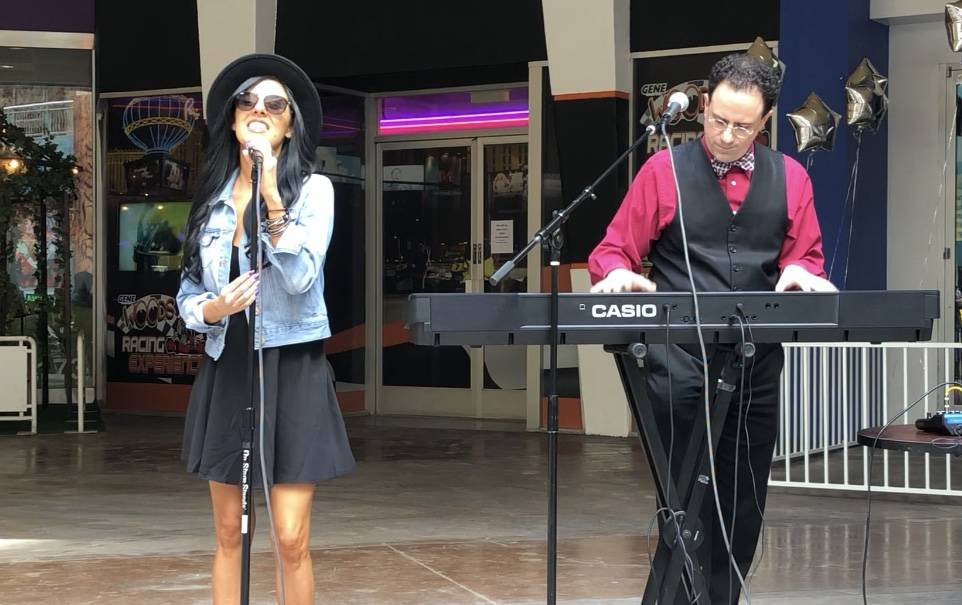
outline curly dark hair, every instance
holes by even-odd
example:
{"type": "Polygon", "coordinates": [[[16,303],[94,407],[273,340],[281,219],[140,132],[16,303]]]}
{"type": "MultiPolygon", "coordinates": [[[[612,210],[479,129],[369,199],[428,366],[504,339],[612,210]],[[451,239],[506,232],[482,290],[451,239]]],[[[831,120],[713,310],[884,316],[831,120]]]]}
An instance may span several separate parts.
{"type": "Polygon", "coordinates": [[[710,71],[708,89],[709,98],[713,93],[716,87],[723,81],[736,91],[744,91],[755,87],[761,92],[764,102],[763,115],[771,109],[778,97],[781,81],[779,71],[767,65],[756,58],[744,53],[734,53],[726,56],[714,64],[710,71]]]}

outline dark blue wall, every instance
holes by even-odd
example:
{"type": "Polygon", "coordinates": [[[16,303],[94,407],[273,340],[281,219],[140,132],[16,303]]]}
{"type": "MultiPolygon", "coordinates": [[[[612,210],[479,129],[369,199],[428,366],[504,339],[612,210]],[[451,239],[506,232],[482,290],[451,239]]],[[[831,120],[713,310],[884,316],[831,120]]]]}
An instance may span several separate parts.
{"type": "Polygon", "coordinates": [[[887,132],[887,120],[883,120],[878,132],[863,134],[854,209],[851,200],[846,210],[845,198],[856,153],[856,141],[850,128],[844,124],[846,111],[845,80],[863,57],[868,57],[882,74],[888,74],[888,27],[868,20],[870,0],[822,0],[815,2],[781,2],[779,55],[786,65],[786,76],[779,102],[778,148],[804,164],[808,154],[796,154],[794,132],[784,114],[797,108],[811,91],[815,91],[830,108],[843,115],[833,151],[817,151],[810,174],[814,185],[816,206],[822,230],[827,272],[835,257],[831,279],[841,289],[884,289],[886,284],[887,132]]]}

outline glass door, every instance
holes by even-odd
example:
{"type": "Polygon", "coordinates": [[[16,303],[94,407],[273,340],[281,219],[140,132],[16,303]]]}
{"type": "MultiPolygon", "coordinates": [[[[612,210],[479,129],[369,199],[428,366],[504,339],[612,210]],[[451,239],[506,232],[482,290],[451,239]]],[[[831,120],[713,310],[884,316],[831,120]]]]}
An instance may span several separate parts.
{"type": "MultiPolygon", "coordinates": [[[[480,248],[482,261],[474,291],[483,292],[520,293],[527,291],[527,262],[522,263],[495,287],[489,281],[490,276],[527,243],[527,200],[528,152],[527,136],[510,137],[486,137],[478,139],[476,194],[479,203],[475,204],[476,224],[476,239],[480,248]]],[[[526,362],[526,346],[485,346],[475,352],[473,383],[479,386],[474,393],[478,417],[497,418],[525,418],[526,362]]]]}
{"type": "Polygon", "coordinates": [[[409,343],[405,327],[408,296],[413,293],[432,292],[469,292],[474,282],[472,271],[475,258],[472,237],[472,177],[473,141],[469,139],[412,143],[387,143],[379,146],[378,155],[381,260],[380,307],[380,387],[377,399],[377,413],[458,416],[473,416],[471,353],[466,347],[420,347],[409,343]]]}
{"type": "Polygon", "coordinates": [[[419,347],[408,342],[405,325],[408,295],[423,292],[520,292],[526,290],[526,268],[517,268],[495,288],[486,279],[526,242],[527,182],[527,144],[524,136],[380,144],[378,150],[380,250],[380,347],[379,387],[376,410],[380,414],[451,416],[481,418],[525,418],[525,347],[419,347]]]}
{"type": "Polygon", "coordinates": [[[87,387],[86,400],[93,401],[97,359],[94,343],[99,314],[95,312],[94,171],[93,150],[94,146],[93,57],[90,47],[81,42],[74,48],[42,48],[50,41],[28,35],[23,39],[36,46],[0,46],[0,64],[4,76],[0,86],[0,111],[13,129],[0,131],[0,146],[6,156],[0,180],[19,172],[42,180],[48,172],[48,159],[29,155],[28,148],[18,141],[28,138],[53,144],[49,153],[73,156],[77,170],[74,175],[74,195],[50,197],[33,195],[12,183],[0,187],[0,248],[4,248],[4,265],[0,275],[0,335],[32,336],[39,346],[38,384],[40,405],[76,401],[77,336],[83,334],[84,383],[87,387]]]}

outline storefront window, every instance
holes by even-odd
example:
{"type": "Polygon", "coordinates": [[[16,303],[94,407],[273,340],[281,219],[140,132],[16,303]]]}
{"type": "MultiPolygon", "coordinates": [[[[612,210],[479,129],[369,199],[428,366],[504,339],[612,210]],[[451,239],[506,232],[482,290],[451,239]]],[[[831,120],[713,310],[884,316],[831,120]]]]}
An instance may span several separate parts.
{"type": "Polygon", "coordinates": [[[175,298],[179,285],[186,225],[201,166],[205,129],[201,114],[201,93],[113,97],[104,101],[107,128],[105,161],[106,271],[106,323],[107,403],[110,408],[136,407],[141,410],[178,411],[186,407],[186,390],[170,386],[192,384],[203,355],[204,337],[187,330],[177,310],[175,298]]]}
{"type": "Polygon", "coordinates": [[[335,193],[335,227],[325,267],[325,296],[333,336],[325,344],[326,354],[334,369],[339,402],[344,412],[364,411],[365,355],[365,153],[364,98],[355,96],[321,92],[324,122],[321,140],[316,152],[316,170],[332,179],[335,193]]]}
{"type": "MultiPolygon", "coordinates": [[[[74,349],[77,335],[84,334],[86,384],[93,384],[93,347],[94,238],[92,65],[90,51],[76,49],[44,49],[0,47],[0,108],[7,122],[37,142],[49,141],[61,156],[76,159],[75,196],[38,197],[15,192],[0,182],[0,199],[3,207],[6,267],[0,332],[7,335],[25,335],[33,337],[48,351],[45,376],[41,376],[42,403],[65,400],[65,372],[74,370],[77,353],[74,349]],[[62,266],[65,255],[57,253],[60,246],[69,247],[69,266],[62,266]],[[39,240],[45,240],[45,250],[40,251],[39,240]],[[40,220],[45,224],[42,232],[36,227],[40,220]],[[46,323],[45,336],[39,333],[46,323]],[[65,329],[68,316],[71,329],[65,329]]],[[[21,157],[23,170],[42,172],[51,169],[44,159],[21,157]]],[[[11,148],[6,152],[15,156],[18,150],[11,148]]],[[[42,361],[38,371],[45,373],[42,361]]]]}

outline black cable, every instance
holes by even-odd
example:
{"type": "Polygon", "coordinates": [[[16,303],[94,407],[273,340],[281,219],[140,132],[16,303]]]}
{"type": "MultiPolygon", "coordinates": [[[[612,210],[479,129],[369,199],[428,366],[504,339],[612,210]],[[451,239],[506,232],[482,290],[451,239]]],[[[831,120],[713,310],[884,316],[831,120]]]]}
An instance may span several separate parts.
{"type": "MultiPolygon", "coordinates": [[[[670,342],[671,307],[666,303],[663,307],[666,314],[666,366],[668,381],[668,401],[670,430],[668,456],[668,478],[666,482],[666,502],[656,510],[649,522],[647,532],[647,554],[653,581],[658,584],[657,572],[655,570],[652,559],[650,538],[654,522],[661,513],[666,512],[674,525],[676,539],[679,543],[686,561],[685,566],[693,582],[692,589],[695,590],[694,579],[696,573],[703,576],[700,571],[695,569],[684,539],[674,511],[670,506],[671,500],[670,492],[672,483],[671,473],[671,466],[673,455],[674,443],[673,392],[671,384],[671,370],[670,357],[667,353],[670,342]]],[[[696,603],[701,593],[696,593],[689,596],[689,603],[696,603]]]]}
{"type": "MultiPolygon", "coordinates": [[[[278,583],[278,598],[280,605],[286,605],[284,580],[283,561],[280,555],[270,496],[272,487],[267,476],[265,456],[265,401],[264,370],[264,330],[262,326],[260,332],[261,338],[257,349],[258,363],[258,383],[260,403],[259,426],[259,460],[269,525],[272,548],[280,579],[278,583]]],[[[256,257],[257,273],[260,277],[264,268],[263,242],[259,241],[261,229],[260,198],[259,190],[254,192],[254,237],[259,238],[256,242],[256,257]]],[[[255,318],[251,325],[261,326],[256,315],[260,315],[262,308],[260,291],[255,294],[255,318]]],[[[256,187],[259,186],[262,167],[259,161],[256,165],[258,174],[256,187]]]]}
{"type": "MultiPolygon", "coordinates": [[[[665,334],[666,365],[667,377],[669,420],[670,432],[669,439],[668,460],[667,462],[669,478],[672,474],[672,465],[674,442],[674,431],[675,429],[673,411],[674,413],[670,351],[671,331],[670,327],[671,319],[671,306],[665,303],[664,307],[666,315],[665,334]]],[[[670,495],[672,480],[668,480],[666,490],[668,494],[666,505],[670,505],[670,495]]]]}
{"type": "MultiPolygon", "coordinates": [[[[745,326],[741,316],[742,311],[739,307],[736,315],[740,328],[740,340],[742,348],[741,355],[741,365],[739,391],[738,413],[736,424],[736,431],[735,454],[733,469],[733,481],[732,514],[730,530],[729,535],[734,536],[735,532],[737,513],[738,496],[739,452],[741,432],[742,414],[744,401],[745,371],[746,358],[744,354],[746,349],[745,326]]],[[[729,578],[729,604],[731,601],[732,591],[733,587],[729,578]]],[[[749,467],[751,467],[751,459],[749,454],[749,467]]]]}
{"type": "Polygon", "coordinates": [[[861,585],[863,605],[867,605],[867,587],[866,583],[867,561],[870,537],[872,475],[874,456],[878,442],[883,432],[893,423],[929,396],[934,391],[947,386],[957,386],[962,387],[962,383],[954,381],[947,381],[933,387],[927,391],[920,397],[888,421],[879,431],[874,439],[869,455],[866,502],[867,506],[863,555],[861,571],[861,585]]]}
{"type": "MultiPolygon", "coordinates": [[[[696,587],[694,581],[696,571],[690,556],[674,511],[670,509],[672,477],[672,465],[675,436],[674,409],[670,355],[669,349],[671,342],[671,331],[670,327],[671,307],[668,303],[663,306],[666,314],[665,336],[666,364],[668,391],[669,423],[670,427],[668,458],[667,462],[668,480],[666,484],[667,500],[665,504],[669,506],[669,510],[675,529],[675,534],[681,545],[689,572],[689,576],[692,580],[692,590],[695,591],[696,587]]],[[[697,602],[699,595],[696,591],[695,595],[689,595],[691,604],[697,602]]],[[[691,510],[689,511],[686,523],[692,518],[691,510]]],[[[700,574],[700,570],[696,570],[700,574]]]]}
{"type": "Polygon", "coordinates": [[[706,419],[706,433],[707,445],[706,449],[709,455],[709,465],[716,512],[723,539],[728,555],[730,565],[734,568],[748,605],[751,605],[751,596],[740,570],[735,562],[731,545],[721,508],[717,482],[714,454],[711,444],[711,403],[709,397],[708,368],[707,354],[700,314],[697,290],[695,286],[688,248],[687,237],[684,222],[682,198],[671,142],[667,134],[666,125],[663,124],[661,130],[666,143],[670,158],[677,199],[677,209],[682,237],[685,262],[691,289],[696,327],[700,349],[703,372],[703,384],[704,408],[706,419]]]}
{"type": "MultiPolygon", "coordinates": [[[[766,519],[758,498],[757,481],[754,471],[753,465],[749,461],[749,469],[752,483],[755,506],[761,520],[760,538],[761,546],[761,551],[753,566],[749,568],[749,573],[746,579],[750,586],[750,578],[756,573],[759,566],[765,555],[765,543],[764,538],[766,530],[766,519]]],[[[753,401],[753,386],[754,360],[749,371],[748,386],[748,402],[746,406],[745,414],[746,420],[745,424],[746,448],[750,456],[751,448],[751,442],[750,433],[748,427],[748,419],[753,401]]],[[[747,327],[750,342],[754,345],[754,340],[751,328],[751,323],[747,316],[742,312],[742,316],[747,327]]]]}
{"type": "MultiPolygon", "coordinates": [[[[652,559],[651,535],[655,522],[660,514],[667,512],[675,521],[677,531],[677,520],[669,506],[664,506],[657,509],[651,517],[648,524],[646,537],[647,543],[647,547],[646,551],[650,569],[654,580],[657,585],[658,582],[652,559]]],[[[692,560],[683,543],[682,547],[686,562],[686,569],[694,570],[694,565],[692,560]]],[[[701,595],[700,593],[696,593],[689,597],[689,604],[696,604],[701,595]]],[[[690,577],[694,578],[694,573],[698,573],[704,580],[704,577],[699,570],[695,570],[690,577]]]]}

